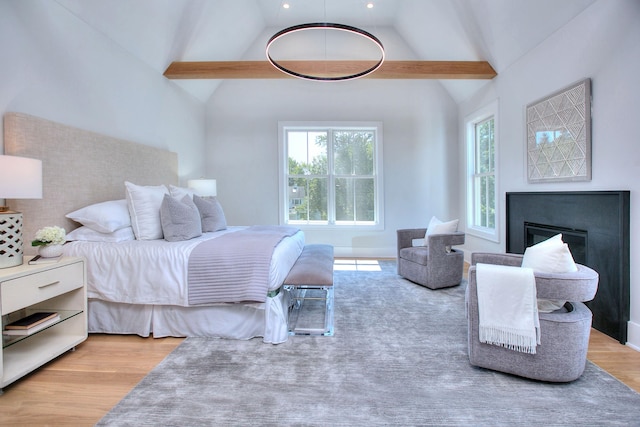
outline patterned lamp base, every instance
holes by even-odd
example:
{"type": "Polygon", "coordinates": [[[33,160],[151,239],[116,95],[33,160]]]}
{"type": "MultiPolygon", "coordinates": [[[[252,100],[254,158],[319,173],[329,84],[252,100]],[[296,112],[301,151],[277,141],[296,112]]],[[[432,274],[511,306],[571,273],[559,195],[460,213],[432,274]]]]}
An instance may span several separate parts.
{"type": "Polygon", "coordinates": [[[0,212],[0,268],[6,268],[21,265],[23,262],[23,251],[22,230],[23,220],[22,213],[10,211],[0,212]]]}

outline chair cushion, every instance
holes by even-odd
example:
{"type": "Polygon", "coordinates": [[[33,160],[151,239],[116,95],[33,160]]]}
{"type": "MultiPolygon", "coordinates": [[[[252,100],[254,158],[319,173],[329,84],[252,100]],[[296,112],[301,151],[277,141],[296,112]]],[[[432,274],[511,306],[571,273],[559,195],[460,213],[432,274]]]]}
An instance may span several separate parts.
{"type": "Polygon", "coordinates": [[[429,248],[422,246],[415,247],[410,247],[401,249],[399,253],[399,257],[406,260],[419,264],[423,265],[427,265],[427,259],[429,248]]]}

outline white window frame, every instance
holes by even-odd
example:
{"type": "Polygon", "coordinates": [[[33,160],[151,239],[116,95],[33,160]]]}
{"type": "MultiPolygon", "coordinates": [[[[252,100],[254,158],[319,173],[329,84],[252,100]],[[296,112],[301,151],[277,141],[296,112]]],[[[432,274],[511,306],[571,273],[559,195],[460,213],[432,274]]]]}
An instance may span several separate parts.
{"type": "Polygon", "coordinates": [[[467,228],[466,232],[472,235],[495,242],[499,242],[500,218],[499,182],[498,178],[499,126],[499,107],[497,100],[465,117],[465,123],[467,158],[467,228]],[[475,181],[476,151],[476,125],[490,118],[494,119],[494,169],[493,173],[495,186],[494,190],[495,222],[495,228],[483,227],[475,224],[479,202],[476,197],[475,181]]]}
{"type": "MultiPolygon", "coordinates": [[[[328,197],[329,218],[328,222],[305,224],[293,223],[291,224],[302,229],[336,229],[343,230],[347,229],[360,230],[384,230],[384,199],[383,160],[382,156],[383,150],[383,133],[382,122],[333,122],[297,121],[295,122],[278,122],[279,176],[279,223],[283,225],[289,224],[289,211],[287,202],[288,186],[287,172],[288,160],[286,132],[291,130],[310,131],[333,131],[361,129],[366,130],[373,130],[375,134],[374,159],[374,182],[375,194],[374,207],[376,220],[372,223],[368,222],[364,224],[352,223],[340,224],[332,217],[335,213],[334,204],[335,200],[334,183],[335,175],[329,170],[328,197]]],[[[327,155],[331,157],[331,151],[327,155]]]]}

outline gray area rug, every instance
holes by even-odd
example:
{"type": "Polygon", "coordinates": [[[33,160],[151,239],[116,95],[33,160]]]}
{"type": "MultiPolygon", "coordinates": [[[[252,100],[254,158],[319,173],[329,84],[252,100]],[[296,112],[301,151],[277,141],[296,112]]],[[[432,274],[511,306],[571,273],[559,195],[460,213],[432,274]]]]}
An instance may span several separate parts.
{"type": "Polygon", "coordinates": [[[361,272],[337,271],[335,275],[335,337],[293,336],[283,345],[268,345],[257,339],[247,341],[189,338],[170,354],[100,421],[99,425],[243,426],[252,425],[347,426],[400,425],[449,426],[453,425],[498,426],[530,425],[625,426],[640,425],[640,395],[591,363],[581,378],[569,384],[541,383],[470,366],[467,356],[467,329],[464,311],[464,286],[434,291],[413,284],[396,275],[394,261],[381,261],[382,272],[361,272]]]}

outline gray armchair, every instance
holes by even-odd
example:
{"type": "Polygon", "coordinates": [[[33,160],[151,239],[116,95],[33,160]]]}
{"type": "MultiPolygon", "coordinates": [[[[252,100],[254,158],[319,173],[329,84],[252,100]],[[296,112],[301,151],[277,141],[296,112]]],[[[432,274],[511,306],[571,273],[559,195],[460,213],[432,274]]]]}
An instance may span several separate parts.
{"type": "Polygon", "coordinates": [[[425,241],[425,246],[413,246],[413,240],[425,238],[426,228],[416,228],[414,229],[403,229],[397,230],[397,270],[398,274],[413,282],[432,289],[436,289],[454,286],[460,284],[463,276],[464,258],[463,252],[452,248],[451,246],[465,244],[465,235],[462,231],[449,234],[436,234],[428,236],[425,241]]]}
{"type": "Polygon", "coordinates": [[[581,376],[585,368],[592,318],[592,313],[583,302],[591,300],[595,295],[599,278],[598,273],[588,267],[578,264],[578,272],[555,274],[534,273],[538,298],[568,301],[561,309],[548,313],[539,312],[540,332],[540,341],[535,354],[522,353],[497,346],[480,342],[476,271],[476,263],[518,266],[522,264],[522,255],[512,254],[472,253],[469,271],[469,282],[466,293],[468,328],[468,351],[470,363],[475,366],[503,372],[537,380],[552,382],[567,382],[575,380],[581,376]]]}

